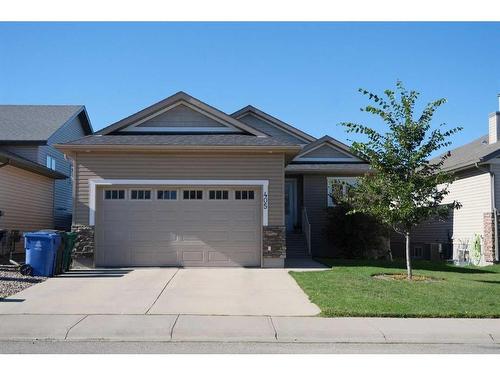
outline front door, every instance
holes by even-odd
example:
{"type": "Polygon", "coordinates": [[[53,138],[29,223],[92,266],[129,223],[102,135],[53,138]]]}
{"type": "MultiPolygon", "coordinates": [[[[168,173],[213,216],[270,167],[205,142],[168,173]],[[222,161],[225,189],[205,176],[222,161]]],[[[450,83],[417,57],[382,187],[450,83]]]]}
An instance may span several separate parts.
{"type": "Polygon", "coordinates": [[[296,198],[297,183],[296,179],[285,179],[285,216],[286,228],[288,232],[292,232],[297,221],[297,196],[296,198]]]}

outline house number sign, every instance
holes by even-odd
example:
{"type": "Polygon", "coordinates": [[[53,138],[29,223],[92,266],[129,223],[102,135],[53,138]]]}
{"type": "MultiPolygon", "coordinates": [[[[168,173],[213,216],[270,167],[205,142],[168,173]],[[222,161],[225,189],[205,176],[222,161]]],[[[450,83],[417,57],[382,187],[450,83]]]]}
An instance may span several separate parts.
{"type": "Polygon", "coordinates": [[[267,210],[268,208],[268,193],[266,192],[264,192],[263,197],[263,206],[264,210],[267,210]]]}

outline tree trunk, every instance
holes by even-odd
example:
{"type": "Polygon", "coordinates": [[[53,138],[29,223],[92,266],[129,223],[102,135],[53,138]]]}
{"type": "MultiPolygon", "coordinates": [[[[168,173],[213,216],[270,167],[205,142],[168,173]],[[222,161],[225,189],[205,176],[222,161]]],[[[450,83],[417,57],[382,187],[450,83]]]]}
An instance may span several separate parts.
{"type": "Polygon", "coordinates": [[[412,278],[412,271],[411,260],[410,241],[410,233],[408,232],[407,231],[405,235],[406,241],[406,257],[407,273],[407,277],[410,281],[412,278]]]}

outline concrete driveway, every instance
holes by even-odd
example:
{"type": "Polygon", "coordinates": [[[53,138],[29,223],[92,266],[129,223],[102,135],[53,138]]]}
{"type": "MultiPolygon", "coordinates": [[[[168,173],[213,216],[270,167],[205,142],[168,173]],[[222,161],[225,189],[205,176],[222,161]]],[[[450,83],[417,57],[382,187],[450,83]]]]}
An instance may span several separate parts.
{"type": "Polygon", "coordinates": [[[106,269],[73,271],[60,277],[53,278],[25,290],[0,302],[0,314],[173,314],[238,315],[311,316],[320,313],[319,308],[311,302],[285,269],[203,268],[180,269],[174,268],[138,268],[136,269],[106,269]]]}

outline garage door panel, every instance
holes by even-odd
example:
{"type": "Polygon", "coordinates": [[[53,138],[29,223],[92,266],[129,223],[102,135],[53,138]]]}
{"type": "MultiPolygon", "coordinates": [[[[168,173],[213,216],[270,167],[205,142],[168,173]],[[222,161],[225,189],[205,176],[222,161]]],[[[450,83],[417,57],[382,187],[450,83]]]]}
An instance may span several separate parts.
{"type": "MultiPolygon", "coordinates": [[[[110,266],[260,266],[261,242],[261,209],[259,200],[233,200],[234,192],[230,191],[228,200],[209,200],[208,188],[204,188],[203,200],[182,200],[182,189],[199,190],[199,187],[176,187],[178,200],[156,200],[156,187],[134,187],[134,189],[152,190],[151,201],[129,200],[103,200],[104,194],[98,194],[96,222],[96,265],[110,266]]],[[[216,189],[231,190],[229,186],[216,189]]]]}
{"type": "Polygon", "coordinates": [[[203,255],[203,251],[183,251],[182,254],[182,260],[185,261],[190,261],[203,262],[204,259],[203,255]]]}

